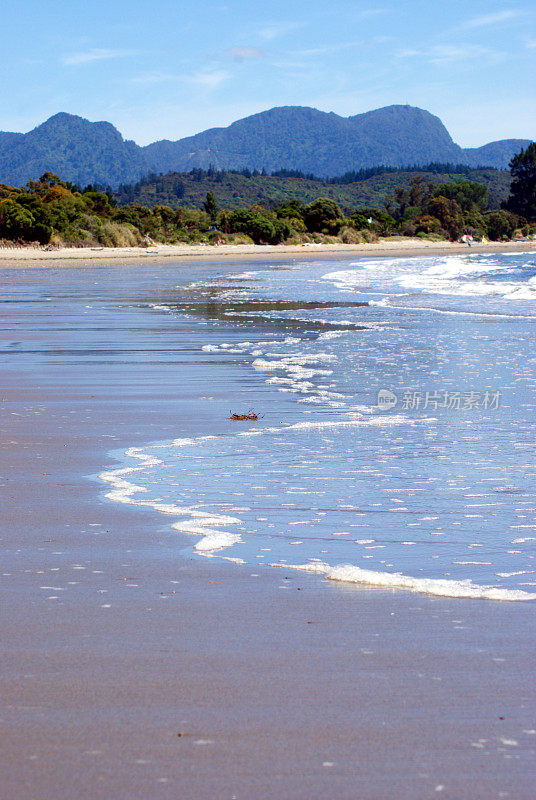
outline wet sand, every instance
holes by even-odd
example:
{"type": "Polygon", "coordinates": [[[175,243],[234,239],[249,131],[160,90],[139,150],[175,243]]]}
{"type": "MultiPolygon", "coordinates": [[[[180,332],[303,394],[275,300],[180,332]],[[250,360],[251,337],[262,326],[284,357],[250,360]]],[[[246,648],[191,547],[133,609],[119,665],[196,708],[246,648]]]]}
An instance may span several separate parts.
{"type": "MultiPolygon", "coordinates": [[[[108,451],[184,433],[225,430],[227,420],[215,420],[213,406],[202,406],[181,378],[189,342],[183,330],[175,331],[164,347],[157,318],[124,305],[79,317],[91,285],[98,280],[106,297],[115,297],[104,270],[28,273],[3,269],[2,276],[4,302],[1,325],[2,565],[0,587],[3,614],[1,795],[4,800],[85,799],[258,798],[409,800],[437,797],[474,800],[533,798],[534,754],[534,604],[460,600],[330,584],[312,576],[242,567],[188,556],[191,538],[179,536],[152,512],[104,501],[96,474],[111,463],[108,451]],[[109,342],[131,341],[112,358],[109,342]],[[143,354],[151,353],[151,365],[139,378],[143,354]]],[[[192,277],[202,276],[204,267],[192,266],[192,277]]]]}
{"type": "Polygon", "coordinates": [[[121,266],[139,264],[163,264],[206,261],[230,261],[298,258],[385,257],[499,252],[536,250],[536,241],[474,243],[470,248],[464,244],[445,242],[432,242],[415,238],[401,237],[390,237],[371,244],[350,245],[346,244],[258,245],[162,245],[146,248],[62,248],[48,252],[40,248],[0,248],[0,267],[40,267],[44,265],[59,267],[111,265],[121,266]]]}

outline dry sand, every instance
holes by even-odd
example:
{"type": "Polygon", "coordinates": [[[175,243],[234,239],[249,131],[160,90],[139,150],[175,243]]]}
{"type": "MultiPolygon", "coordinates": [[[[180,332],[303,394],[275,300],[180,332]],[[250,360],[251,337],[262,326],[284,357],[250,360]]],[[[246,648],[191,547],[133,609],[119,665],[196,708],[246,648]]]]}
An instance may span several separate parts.
{"type": "MultiPolygon", "coordinates": [[[[533,604],[444,599],[399,592],[331,585],[312,576],[253,570],[188,556],[180,550],[190,544],[149,511],[103,502],[98,482],[90,477],[110,463],[106,450],[170,437],[170,425],[195,433],[212,423],[196,398],[178,392],[172,364],[156,364],[149,383],[140,384],[136,355],[126,353],[119,365],[106,360],[98,326],[89,317],[84,330],[78,328],[61,286],[43,275],[43,293],[61,296],[55,303],[36,302],[28,273],[3,271],[5,302],[1,328],[2,566],[0,577],[3,641],[0,659],[2,695],[1,800],[280,800],[423,800],[427,798],[533,800],[533,604]]],[[[135,346],[147,348],[153,329],[133,333],[135,346]]],[[[131,323],[118,311],[113,319],[121,331],[131,323]]],[[[80,279],[90,282],[96,274],[85,270],[80,279]]]]}
{"type": "Polygon", "coordinates": [[[523,241],[502,243],[492,242],[483,244],[475,243],[471,248],[464,244],[444,242],[433,242],[403,237],[390,237],[373,244],[349,245],[343,244],[321,245],[312,244],[296,245],[223,245],[219,246],[203,245],[161,245],[157,247],[141,248],[61,248],[57,250],[47,251],[40,248],[23,247],[17,248],[0,248],[0,267],[41,267],[49,264],[56,267],[75,266],[89,266],[103,264],[126,265],[215,260],[227,261],[299,258],[384,257],[482,252],[536,251],[536,241],[523,241]]]}

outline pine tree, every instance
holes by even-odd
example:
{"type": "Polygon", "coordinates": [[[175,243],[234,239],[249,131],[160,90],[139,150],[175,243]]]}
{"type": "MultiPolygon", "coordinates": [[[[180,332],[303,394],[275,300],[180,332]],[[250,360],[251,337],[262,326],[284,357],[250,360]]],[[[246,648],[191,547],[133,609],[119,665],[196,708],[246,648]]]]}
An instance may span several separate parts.
{"type": "Polygon", "coordinates": [[[509,197],[505,205],[507,209],[525,218],[530,222],[536,221],[536,142],[532,142],[527,148],[512,158],[509,165],[512,178],[509,197]]]}
{"type": "Polygon", "coordinates": [[[218,211],[219,208],[212,190],[207,193],[205,201],[204,200],[203,204],[205,212],[210,216],[211,222],[215,222],[217,217],[218,211]]]}

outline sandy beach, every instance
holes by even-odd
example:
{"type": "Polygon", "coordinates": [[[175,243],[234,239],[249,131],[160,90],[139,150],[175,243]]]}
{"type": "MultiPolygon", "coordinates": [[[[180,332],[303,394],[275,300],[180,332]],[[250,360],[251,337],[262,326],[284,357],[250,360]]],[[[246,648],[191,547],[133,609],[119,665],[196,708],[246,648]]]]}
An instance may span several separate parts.
{"type": "MultiPolygon", "coordinates": [[[[3,800],[128,800],[251,800],[356,800],[421,800],[438,797],[454,800],[532,800],[535,734],[532,672],[534,661],[534,604],[463,600],[336,584],[282,569],[263,573],[187,554],[190,538],[176,534],[150,511],[105,501],[96,475],[113,462],[109,451],[175,436],[225,432],[230,422],[214,417],[214,406],[193,396],[183,378],[191,348],[188,329],[161,329],[139,304],[145,288],[160,280],[163,294],[177,283],[176,262],[189,267],[189,281],[233,269],[219,260],[250,260],[267,256],[269,247],[247,252],[202,247],[181,255],[164,248],[158,253],[92,252],[0,253],[3,307],[1,328],[2,566],[0,588],[3,613],[1,793],[3,800]],[[114,283],[107,263],[136,266],[114,283]],[[48,268],[29,272],[12,268],[22,266],[48,268]]],[[[399,241],[394,250],[378,245],[343,250],[351,255],[400,253],[399,241]]],[[[304,257],[314,248],[273,249],[279,257],[304,257]]],[[[235,399],[246,403],[247,387],[235,399]]],[[[535,247],[513,242],[512,249],[535,247]]]]}
{"type": "Polygon", "coordinates": [[[85,248],[65,247],[49,251],[42,248],[21,247],[0,248],[0,267],[40,267],[46,264],[54,267],[106,265],[158,264],[209,261],[233,261],[298,258],[302,259],[315,258],[376,257],[397,257],[402,256],[505,252],[512,251],[530,251],[536,249],[536,242],[527,241],[475,243],[470,248],[464,244],[445,242],[433,242],[405,237],[391,237],[372,244],[350,245],[345,244],[261,245],[162,245],[146,248],[85,248]]]}

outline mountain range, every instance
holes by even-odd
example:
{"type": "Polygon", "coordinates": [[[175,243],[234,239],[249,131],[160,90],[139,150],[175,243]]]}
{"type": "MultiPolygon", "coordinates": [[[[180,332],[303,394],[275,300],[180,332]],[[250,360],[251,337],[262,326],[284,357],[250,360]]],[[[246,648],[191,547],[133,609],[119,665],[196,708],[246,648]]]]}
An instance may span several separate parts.
{"type": "Polygon", "coordinates": [[[454,142],[440,119],[425,110],[405,105],[394,105],[345,118],[309,107],[279,107],[244,118],[224,128],[214,128],[177,141],[161,140],[143,147],[123,138],[117,129],[109,122],[93,122],[61,111],[28,133],[0,132],[0,181],[19,186],[47,171],[57,173],[65,180],[82,185],[94,183],[116,186],[130,183],[149,173],[185,172],[195,168],[242,169],[273,171],[291,169],[324,177],[338,176],[350,171],[378,165],[392,166],[423,165],[434,162],[505,168],[512,157],[531,142],[525,139],[511,139],[492,142],[477,148],[462,148],[454,142]]]}

